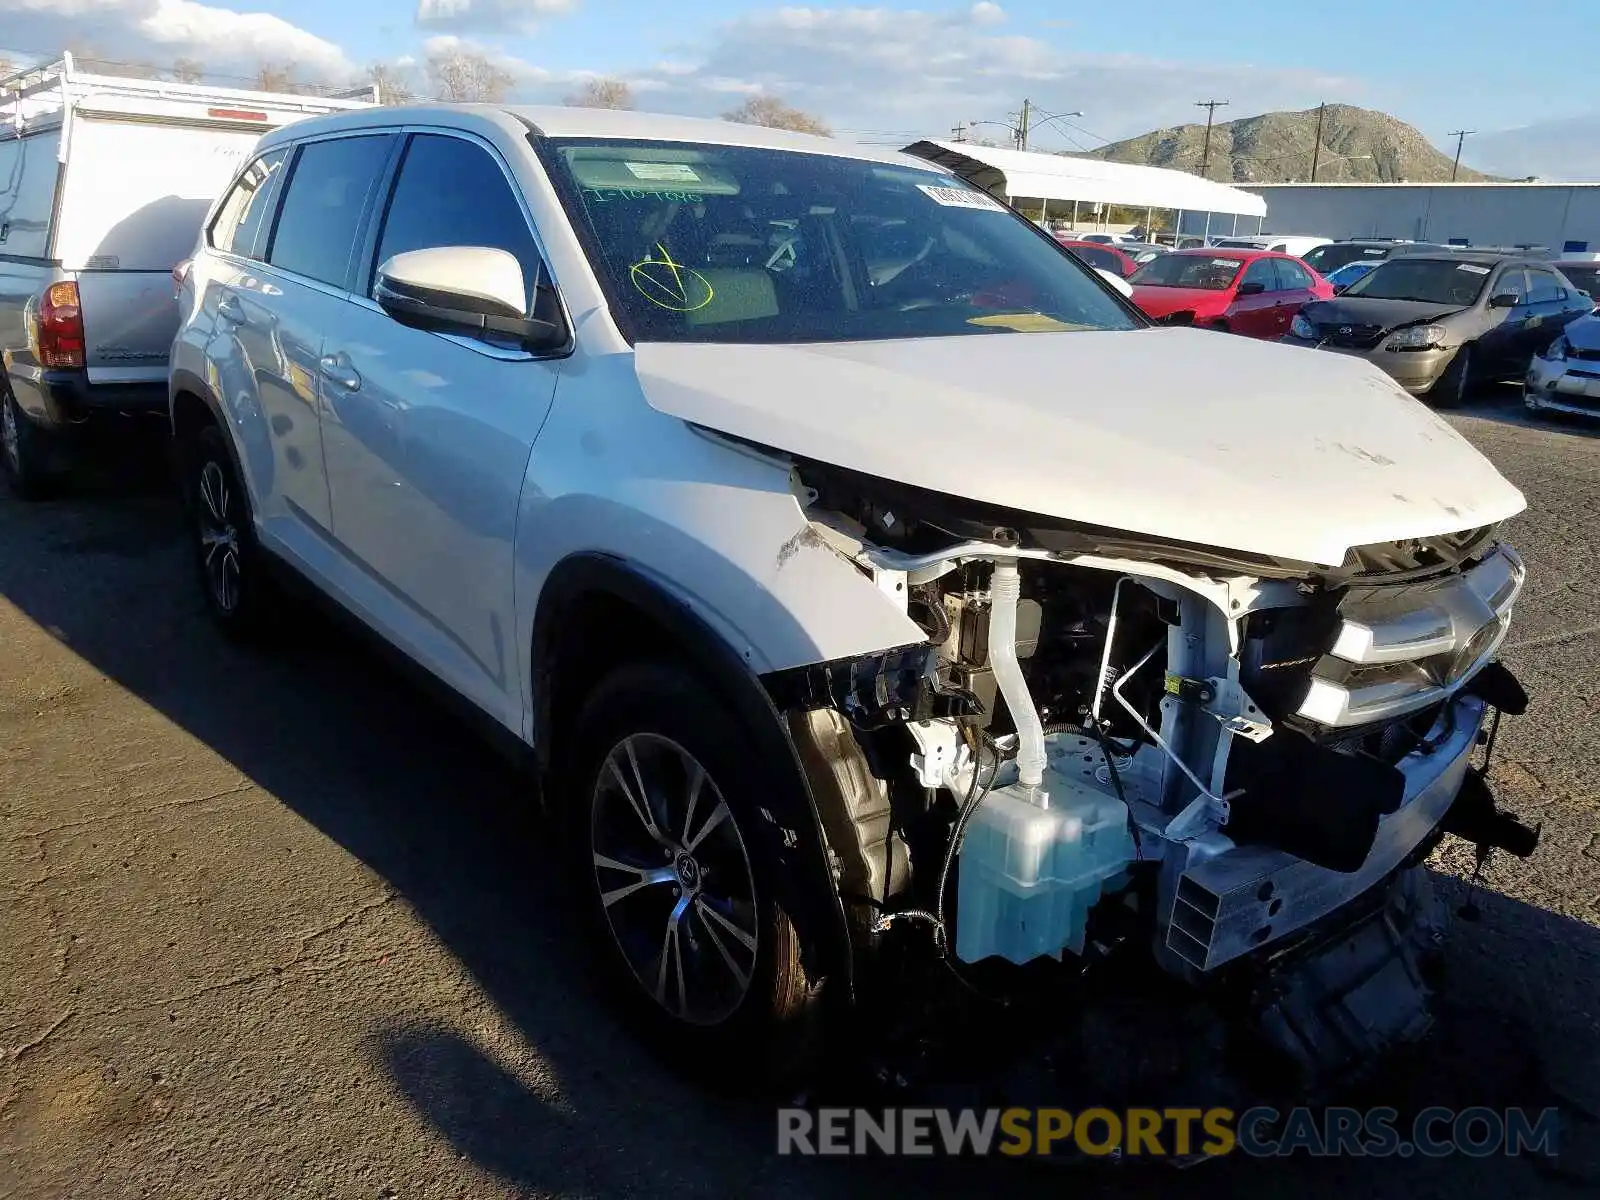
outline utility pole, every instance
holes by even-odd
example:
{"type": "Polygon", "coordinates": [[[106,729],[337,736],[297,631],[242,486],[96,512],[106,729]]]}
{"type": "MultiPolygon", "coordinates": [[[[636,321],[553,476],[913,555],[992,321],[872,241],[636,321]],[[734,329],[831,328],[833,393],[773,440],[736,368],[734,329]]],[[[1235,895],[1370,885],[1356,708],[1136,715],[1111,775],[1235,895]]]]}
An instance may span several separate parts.
{"type": "Polygon", "coordinates": [[[959,143],[964,143],[966,140],[966,132],[967,126],[965,122],[959,122],[953,126],[951,132],[953,141],[959,143]]]}
{"type": "Polygon", "coordinates": [[[1026,151],[1028,147],[1029,130],[1031,111],[1031,103],[1029,99],[1025,98],[1022,103],[1016,134],[1016,148],[1021,151],[1026,151]]]}
{"type": "Polygon", "coordinates": [[[1313,185],[1316,181],[1323,133],[1324,115],[1326,106],[1326,102],[1319,104],[1310,174],[1310,181],[1313,185]]]}
{"type": "Polygon", "coordinates": [[[1464,130],[1451,131],[1450,136],[1456,137],[1458,143],[1452,168],[1451,183],[1456,181],[1465,136],[1473,135],[1476,131],[1464,130]]]}
{"type": "Polygon", "coordinates": [[[1212,100],[1194,102],[1197,107],[1206,107],[1208,111],[1200,175],[1208,178],[1210,145],[1214,113],[1216,108],[1229,105],[1227,100],[1212,100]]]}

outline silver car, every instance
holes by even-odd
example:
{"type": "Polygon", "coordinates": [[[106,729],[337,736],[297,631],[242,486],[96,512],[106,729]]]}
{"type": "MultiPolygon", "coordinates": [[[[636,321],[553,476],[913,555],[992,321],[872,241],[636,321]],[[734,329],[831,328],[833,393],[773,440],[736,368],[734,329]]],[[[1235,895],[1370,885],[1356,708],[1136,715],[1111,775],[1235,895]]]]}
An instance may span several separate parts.
{"type": "Polygon", "coordinates": [[[1530,411],[1546,410],[1600,417],[1600,316],[1591,315],[1573,322],[1542,352],[1532,359],[1524,379],[1524,400],[1530,411]]]}

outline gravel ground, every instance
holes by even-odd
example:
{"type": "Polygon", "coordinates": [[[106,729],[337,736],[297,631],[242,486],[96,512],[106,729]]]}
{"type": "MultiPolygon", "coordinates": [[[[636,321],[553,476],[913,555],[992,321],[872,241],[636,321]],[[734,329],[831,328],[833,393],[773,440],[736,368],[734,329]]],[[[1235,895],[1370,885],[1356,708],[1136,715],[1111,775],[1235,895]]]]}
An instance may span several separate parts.
{"type": "MultiPolygon", "coordinates": [[[[595,993],[518,780],[420,693],[319,623],[289,652],[267,657],[223,645],[203,621],[171,504],[156,486],[88,478],[67,498],[30,508],[0,499],[0,1197],[704,1195],[1060,1194],[1209,1194],[1224,1186],[1238,1196],[1572,1196],[1600,1186],[1600,719],[1600,570],[1593,528],[1600,510],[1600,438],[1579,425],[1530,423],[1509,407],[1483,407],[1453,419],[1530,497],[1513,533],[1532,574],[1507,657],[1534,696],[1533,712],[1503,728],[1494,781],[1504,803],[1545,828],[1535,860],[1490,862],[1475,923],[1457,922],[1450,945],[1450,1004],[1408,1095],[1429,1103],[1561,1106],[1568,1128],[1557,1170],[1519,1159],[1228,1161],[1181,1174],[1125,1168],[1074,1177],[1008,1163],[798,1161],[776,1157],[769,1111],[694,1089],[644,1054],[595,993]]],[[[1458,904],[1471,855],[1446,847],[1434,865],[1458,904]]]]}

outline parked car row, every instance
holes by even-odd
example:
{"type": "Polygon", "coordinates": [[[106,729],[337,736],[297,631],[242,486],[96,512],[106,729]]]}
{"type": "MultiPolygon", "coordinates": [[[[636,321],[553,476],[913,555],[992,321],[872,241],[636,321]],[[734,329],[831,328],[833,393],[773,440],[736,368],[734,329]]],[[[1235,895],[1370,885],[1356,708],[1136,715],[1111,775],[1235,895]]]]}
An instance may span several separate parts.
{"type": "MultiPolygon", "coordinates": [[[[738,123],[597,110],[479,105],[367,108],[288,123],[261,138],[200,218],[189,261],[132,307],[172,330],[166,409],[196,577],[209,616],[228,637],[272,643],[290,584],[332,603],[528,765],[573,913],[622,1005],[670,1055],[748,1081],[801,1075],[823,1048],[925,1043],[951,1031],[901,1027],[953,1011],[927,994],[983,963],[986,990],[1055,974],[1073,1004],[1117,1003],[1120,980],[1211,1004],[1256,1056],[1269,1044],[1312,1079],[1331,1077],[1426,1030],[1427,855],[1446,834],[1526,856],[1539,836],[1494,805],[1487,768],[1469,771],[1486,721],[1527,706],[1516,678],[1495,660],[1526,572],[1497,531],[1526,505],[1515,486],[1370,363],[1329,354],[1309,371],[1272,339],[1334,297],[1326,281],[1289,254],[1245,249],[1159,253],[1133,272],[1131,302],[1007,205],[946,170],[898,153],[738,123]]],[[[14,391],[46,385],[108,348],[64,290],[88,259],[56,240],[38,252],[61,266],[4,328],[8,412],[40,428],[14,391]]],[[[1463,318],[1476,298],[1447,288],[1421,319],[1487,335],[1463,318]]],[[[1493,263],[1481,276],[1535,294],[1531,266],[1493,263]]]]}

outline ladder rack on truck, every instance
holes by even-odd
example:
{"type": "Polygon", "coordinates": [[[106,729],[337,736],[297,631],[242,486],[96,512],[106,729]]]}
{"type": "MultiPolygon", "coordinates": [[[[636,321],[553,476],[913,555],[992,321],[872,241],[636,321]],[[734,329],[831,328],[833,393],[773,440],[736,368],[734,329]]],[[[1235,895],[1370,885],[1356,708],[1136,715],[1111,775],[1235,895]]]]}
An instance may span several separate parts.
{"type": "Polygon", "coordinates": [[[67,55],[0,78],[0,419],[0,468],[22,495],[37,494],[64,463],[77,432],[105,418],[146,415],[165,419],[168,353],[177,325],[173,269],[194,251],[205,216],[253,153],[262,134],[306,118],[373,106],[378,90],[338,95],[287,94],[81,72],[67,55]]]}

